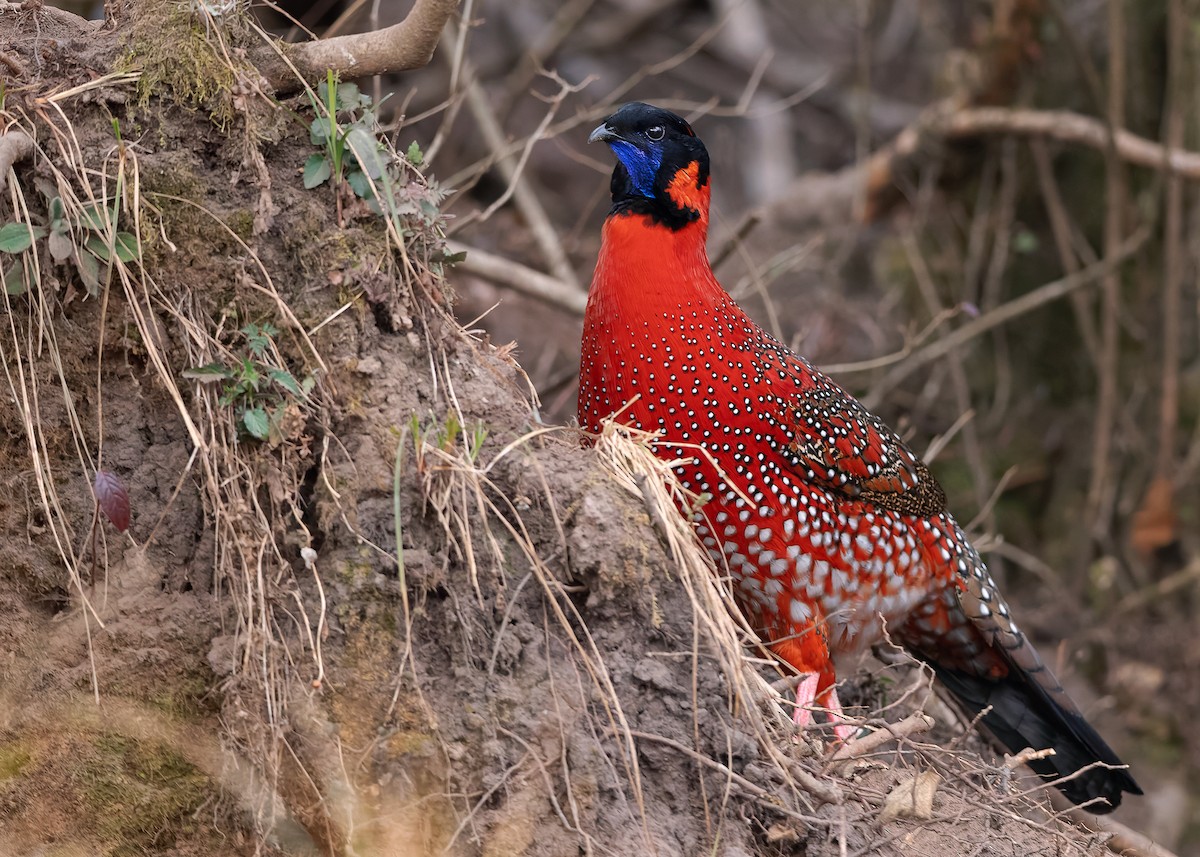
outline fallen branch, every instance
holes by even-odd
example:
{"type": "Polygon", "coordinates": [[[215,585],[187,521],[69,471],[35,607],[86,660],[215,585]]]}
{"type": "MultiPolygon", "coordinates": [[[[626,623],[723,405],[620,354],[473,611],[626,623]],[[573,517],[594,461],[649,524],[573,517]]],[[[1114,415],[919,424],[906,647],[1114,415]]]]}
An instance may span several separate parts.
{"type": "Polygon", "coordinates": [[[13,165],[32,156],[35,148],[33,139],[25,132],[21,130],[14,130],[0,136],[0,191],[5,190],[8,174],[13,165]]]}
{"type": "Polygon", "coordinates": [[[466,253],[466,257],[455,265],[454,270],[470,273],[534,298],[576,316],[582,316],[587,302],[586,293],[558,279],[498,255],[449,240],[446,248],[452,253],[466,253]]]}
{"type": "Polygon", "coordinates": [[[439,41],[445,24],[458,5],[458,0],[417,0],[403,21],[386,28],[365,33],[339,36],[291,45],[267,44],[253,52],[251,59],[271,86],[278,92],[294,91],[304,82],[314,85],[325,78],[328,70],[333,70],[342,80],[421,68],[428,64],[439,41]]]}

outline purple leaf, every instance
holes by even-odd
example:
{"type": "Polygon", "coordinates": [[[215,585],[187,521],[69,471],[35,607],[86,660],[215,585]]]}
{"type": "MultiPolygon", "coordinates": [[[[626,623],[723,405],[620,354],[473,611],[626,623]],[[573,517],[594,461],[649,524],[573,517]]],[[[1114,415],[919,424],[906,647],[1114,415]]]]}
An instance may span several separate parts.
{"type": "Polygon", "coordinates": [[[130,521],[130,506],[129,497],[125,487],[116,475],[108,471],[101,470],[96,473],[94,484],[94,492],[100,508],[111,523],[122,533],[129,528],[130,521]]]}

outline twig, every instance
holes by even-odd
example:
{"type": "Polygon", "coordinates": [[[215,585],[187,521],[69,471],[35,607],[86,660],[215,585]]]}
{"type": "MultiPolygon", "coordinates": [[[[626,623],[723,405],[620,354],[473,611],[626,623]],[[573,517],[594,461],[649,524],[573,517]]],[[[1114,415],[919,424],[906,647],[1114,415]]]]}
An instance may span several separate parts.
{"type": "Polygon", "coordinates": [[[28,158],[32,157],[35,148],[33,139],[24,131],[17,129],[0,136],[0,192],[5,189],[9,171],[15,164],[28,158]]]}
{"type": "MultiPolygon", "coordinates": [[[[755,797],[765,800],[771,807],[788,816],[807,823],[815,821],[812,817],[803,815],[781,804],[777,795],[758,785],[733,771],[725,765],[702,754],[670,738],[636,730],[630,730],[630,735],[637,739],[650,741],[667,746],[716,771],[755,797]]],[[[810,774],[804,778],[797,776],[797,780],[806,791],[825,803],[841,804],[845,798],[835,786],[823,784],[810,774]]]]}
{"type": "Polygon", "coordinates": [[[927,731],[935,726],[935,720],[922,712],[917,712],[893,724],[887,724],[876,731],[843,745],[828,759],[831,763],[845,761],[861,757],[870,753],[889,742],[927,731]]]}
{"type": "Polygon", "coordinates": [[[1125,240],[1113,257],[1089,266],[1076,273],[1048,283],[972,320],[935,342],[919,350],[889,373],[880,385],[880,389],[892,389],[915,370],[944,356],[955,348],[997,326],[1008,322],[1044,305],[1060,298],[1094,281],[1106,271],[1116,267],[1140,248],[1151,234],[1147,228],[1143,228],[1125,240]]]}
{"type": "Polygon", "coordinates": [[[1200,581],[1200,559],[1195,559],[1186,567],[1165,577],[1146,587],[1137,590],[1124,597],[1110,610],[1110,615],[1119,616],[1126,616],[1133,611],[1152,604],[1159,603],[1170,594],[1200,581]]]}
{"type": "Polygon", "coordinates": [[[1006,754],[1003,763],[1003,767],[1010,771],[1015,770],[1025,764],[1054,756],[1057,752],[1052,748],[1048,748],[1036,750],[1030,747],[1027,747],[1013,755],[1006,754]]]}
{"type": "MultiPolygon", "coordinates": [[[[1168,477],[1176,454],[1177,430],[1179,410],[1179,370],[1181,334],[1183,262],[1183,184],[1180,175],[1172,173],[1167,176],[1164,247],[1165,260],[1162,305],[1163,344],[1162,367],[1162,384],[1156,472],[1159,477],[1168,477]]],[[[1165,136],[1167,151],[1181,149],[1184,136],[1185,86],[1186,60],[1183,39],[1190,25],[1181,0],[1169,0],[1167,33],[1168,87],[1165,136]]]]}
{"type": "MultiPolygon", "coordinates": [[[[574,287],[577,291],[581,288],[556,230],[537,196],[523,177],[522,168],[525,158],[515,162],[509,153],[497,156],[496,163],[512,191],[512,196],[550,269],[558,279],[574,287]]],[[[475,119],[487,150],[494,153],[503,151],[507,142],[501,126],[490,105],[486,94],[468,64],[464,64],[464,75],[469,81],[466,86],[466,102],[475,119]]],[[[541,134],[531,138],[523,149],[526,150],[545,135],[545,128],[540,128],[541,134]]]]}
{"type": "MultiPolygon", "coordinates": [[[[942,311],[935,283],[919,247],[913,229],[904,229],[900,238],[909,265],[931,318],[938,318],[942,311]]],[[[976,422],[968,418],[962,425],[963,451],[972,475],[971,479],[977,506],[981,508],[985,505],[988,494],[986,486],[990,480],[984,460],[976,422]]],[[[970,388],[964,364],[964,356],[956,349],[950,352],[948,364],[958,412],[962,415],[974,415],[971,401],[970,388]]]]}
{"type": "MultiPolygon", "coordinates": [[[[1111,457],[1118,392],[1119,353],[1120,279],[1118,266],[1112,264],[1102,277],[1100,370],[1091,459],[1091,473],[1086,504],[1086,519],[1093,538],[1100,539],[1106,534],[1112,469],[1111,457]]],[[[1109,64],[1106,149],[1105,154],[1105,207],[1104,236],[1106,261],[1116,256],[1122,237],[1125,200],[1125,178],[1115,139],[1116,131],[1125,125],[1125,33],[1123,0],[1108,0],[1109,64]]]]}
{"type": "MultiPolygon", "coordinates": [[[[755,225],[762,222],[781,223],[793,228],[812,223],[843,223],[853,217],[855,199],[863,194],[862,220],[872,223],[905,199],[895,191],[896,181],[923,152],[936,150],[938,141],[960,141],[1001,134],[1041,137],[1103,151],[1108,136],[1105,124],[1091,117],[1068,111],[1049,111],[987,107],[962,109],[957,101],[949,100],[934,105],[922,113],[921,117],[863,163],[833,173],[817,172],[803,174],[774,201],[745,215],[730,238],[713,255],[720,263],[732,252],[727,244],[744,238],[755,225]]],[[[1119,159],[1136,166],[1176,173],[1188,179],[1200,179],[1200,152],[1166,147],[1117,127],[1113,142],[1119,159]]]]}
{"type": "MultiPolygon", "coordinates": [[[[1104,122],[1069,111],[1051,111],[999,108],[975,108],[942,115],[929,125],[928,130],[953,140],[1000,134],[1010,134],[1041,137],[1101,150],[1107,147],[1108,132],[1104,122]]],[[[1117,126],[1113,140],[1118,158],[1130,164],[1155,170],[1164,170],[1192,179],[1200,179],[1200,153],[1178,148],[1166,147],[1117,126]]]]}
{"type": "Polygon", "coordinates": [[[1110,851],[1129,857],[1177,857],[1174,853],[1154,842],[1146,836],[1108,817],[1099,817],[1071,804],[1066,798],[1056,792],[1047,792],[1050,802],[1058,812],[1084,828],[1100,833],[1111,834],[1106,844],[1110,851]]]}
{"type": "Polygon", "coordinates": [[[466,253],[465,258],[456,264],[454,270],[475,274],[551,305],[576,316],[583,316],[588,296],[578,288],[553,277],[501,256],[453,241],[447,241],[447,249],[452,253],[466,253]]]}
{"type": "MultiPolygon", "coordinates": [[[[502,162],[502,169],[508,176],[509,184],[505,191],[482,212],[462,219],[455,224],[453,232],[476,220],[486,221],[522,188],[529,187],[522,180],[526,165],[535,144],[540,141],[566,97],[578,92],[591,82],[591,76],[578,84],[572,85],[553,72],[543,72],[559,85],[559,91],[548,100],[548,107],[541,121],[527,140],[516,163],[510,166],[502,162]]],[[[556,258],[561,258],[573,279],[574,271],[566,262],[566,256],[556,231],[551,228],[547,217],[544,222],[539,224],[539,229],[547,229],[552,241],[543,235],[538,241],[547,240],[551,249],[547,254],[553,267],[556,258]]],[[[491,109],[483,99],[483,90],[477,81],[471,81],[467,91],[467,100],[473,111],[486,110],[488,116],[492,117],[491,109]]],[[[522,208],[532,207],[541,218],[545,212],[536,196],[531,195],[521,202],[522,208]]]]}
{"type": "MultiPolygon", "coordinates": [[[[1063,271],[1068,274],[1076,274],[1080,267],[1079,258],[1072,248],[1073,237],[1070,219],[1054,176],[1051,158],[1044,139],[1036,136],[1029,143],[1056,247],[1063,271]]],[[[1099,372],[1099,343],[1094,321],[1089,311],[1089,300],[1081,291],[1071,294],[1072,307],[1083,343],[1095,369],[1099,372]]]]}

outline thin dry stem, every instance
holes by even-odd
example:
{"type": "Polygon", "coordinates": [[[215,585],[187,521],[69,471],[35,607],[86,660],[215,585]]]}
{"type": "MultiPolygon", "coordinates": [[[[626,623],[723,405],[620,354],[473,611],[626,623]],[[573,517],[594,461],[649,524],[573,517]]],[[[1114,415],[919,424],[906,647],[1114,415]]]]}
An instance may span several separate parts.
{"type": "MultiPolygon", "coordinates": [[[[1113,463],[1111,459],[1113,445],[1119,378],[1120,271],[1114,263],[1102,274],[1099,382],[1091,457],[1091,475],[1087,496],[1087,517],[1093,538],[1102,540],[1109,531],[1109,518],[1112,501],[1113,463]]],[[[1112,262],[1119,253],[1124,228],[1125,186],[1124,168],[1116,139],[1117,131],[1125,126],[1125,30],[1123,0],[1108,0],[1109,60],[1108,94],[1105,159],[1105,208],[1104,231],[1105,259],[1112,262]]]]}

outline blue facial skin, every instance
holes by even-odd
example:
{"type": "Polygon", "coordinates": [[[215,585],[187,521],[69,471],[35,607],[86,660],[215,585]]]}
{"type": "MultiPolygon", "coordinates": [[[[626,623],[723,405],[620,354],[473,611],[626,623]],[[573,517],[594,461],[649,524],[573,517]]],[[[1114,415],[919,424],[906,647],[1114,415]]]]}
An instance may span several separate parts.
{"type": "Polygon", "coordinates": [[[612,149],[627,171],[634,189],[641,195],[648,198],[654,198],[654,182],[661,164],[663,153],[660,147],[654,146],[649,152],[623,140],[615,140],[609,143],[612,149]]]}

